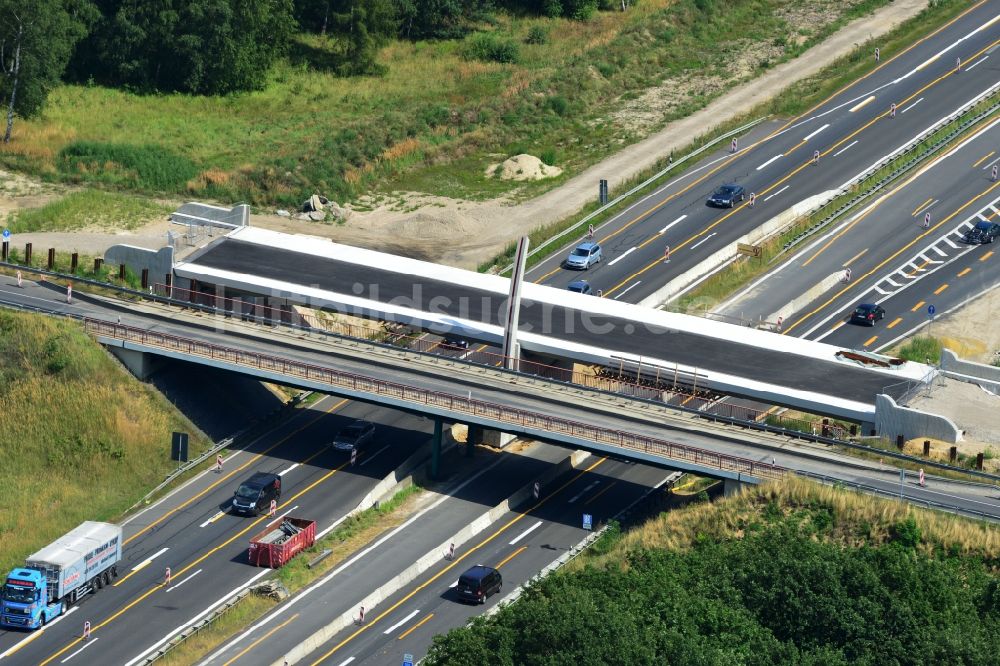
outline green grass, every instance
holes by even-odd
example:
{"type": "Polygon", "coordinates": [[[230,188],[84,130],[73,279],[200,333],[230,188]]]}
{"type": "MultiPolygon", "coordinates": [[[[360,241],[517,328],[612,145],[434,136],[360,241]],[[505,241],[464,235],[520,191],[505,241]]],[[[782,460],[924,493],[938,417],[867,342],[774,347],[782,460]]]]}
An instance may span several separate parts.
{"type": "Polygon", "coordinates": [[[378,57],[390,67],[383,78],[339,78],[324,68],[329,45],[319,36],[299,36],[291,58],[273,70],[265,91],[216,98],[179,95],[140,95],[94,86],[62,86],[53,91],[44,118],[16,123],[14,141],[0,152],[1,163],[60,181],[103,183],[135,191],[179,193],[259,204],[294,204],[315,190],[342,201],[374,188],[386,191],[420,189],[442,195],[481,198],[504,193],[536,193],[559,182],[525,185],[484,178],[485,166],[517,152],[555,155],[569,176],[672,120],[703,106],[739,80],[748,79],[803,50],[852,15],[869,11],[888,0],[817,4],[817,0],[732,0],[723,12],[696,0],[645,0],[626,12],[602,12],[588,22],[501,16],[490,30],[494,43],[516,45],[517,63],[469,60],[463,55],[479,37],[423,43],[393,42],[378,57]],[[669,80],[687,88],[674,105],[651,125],[635,131],[611,116],[622,100],[669,80]],[[803,6],[823,6],[822,20],[791,25],[775,11],[803,6]],[[427,172],[443,166],[446,178],[429,178],[427,172]],[[527,39],[543,28],[549,39],[527,39]],[[732,67],[748,50],[757,54],[732,67]],[[790,31],[802,37],[802,42],[786,39],[790,31]],[[734,39],[731,25],[743,26],[734,39]]]}
{"type": "Polygon", "coordinates": [[[135,229],[156,218],[166,216],[173,209],[144,198],[99,190],[89,189],[70,193],[63,197],[38,208],[23,209],[9,215],[7,225],[13,233],[67,231],[96,227],[103,229],[135,229]]]}
{"type": "Polygon", "coordinates": [[[114,521],[177,465],[169,460],[170,434],[176,430],[190,432],[192,455],[196,455],[209,444],[156,391],[133,379],[73,322],[0,310],[0,412],[3,416],[0,446],[6,464],[0,466],[0,570],[6,571],[22,562],[25,557],[85,520],[114,521]]]}
{"type": "Polygon", "coordinates": [[[275,607],[278,603],[271,599],[255,595],[249,594],[209,625],[186,639],[178,646],[170,651],[162,658],[156,661],[161,666],[188,666],[197,662],[216,647],[245,629],[253,622],[275,607]]]}
{"type": "Polygon", "coordinates": [[[942,349],[942,342],[936,338],[925,335],[922,335],[911,339],[899,348],[896,354],[898,357],[916,362],[923,363],[929,362],[933,364],[939,363],[942,349]]]}

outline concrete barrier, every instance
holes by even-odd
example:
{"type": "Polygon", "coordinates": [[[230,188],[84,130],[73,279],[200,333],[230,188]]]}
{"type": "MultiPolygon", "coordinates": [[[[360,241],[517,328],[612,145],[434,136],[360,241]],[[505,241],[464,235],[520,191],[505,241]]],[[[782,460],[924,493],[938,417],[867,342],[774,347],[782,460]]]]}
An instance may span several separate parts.
{"type": "Polygon", "coordinates": [[[843,272],[837,272],[826,277],[817,284],[807,290],[803,293],[768,316],[767,322],[777,322],[779,318],[787,320],[794,314],[802,309],[814,300],[842,281],[843,276],[843,272]]]}
{"type": "Polygon", "coordinates": [[[651,295],[640,301],[639,305],[655,308],[668,302],[688,289],[700,280],[721,268],[736,258],[738,244],[758,244],[780,233],[789,227],[799,218],[815,211],[840,194],[840,190],[828,190],[805,199],[795,204],[735,241],[709,256],[687,271],[672,279],[665,285],[651,295]]]}
{"type": "Polygon", "coordinates": [[[961,429],[949,418],[898,405],[890,396],[881,394],[876,396],[875,427],[878,434],[893,440],[901,434],[906,440],[922,437],[929,437],[952,443],[956,443],[962,440],[961,429]]]}
{"type": "MultiPolygon", "coordinates": [[[[367,614],[418,576],[440,561],[451,544],[462,545],[487,528],[511,509],[533,498],[534,480],[499,504],[481,515],[451,537],[432,549],[386,583],[362,599],[352,604],[351,608],[290,650],[285,657],[274,662],[274,666],[297,663],[331,639],[339,632],[355,623],[359,607],[364,607],[367,614]]],[[[584,451],[576,451],[535,480],[544,485],[581,464],[591,454],[584,451]]]]}
{"type": "Polygon", "coordinates": [[[940,370],[944,375],[958,380],[977,384],[994,393],[1000,394],[1000,367],[983,364],[965,360],[960,358],[952,350],[944,348],[941,355],[940,370]]]}

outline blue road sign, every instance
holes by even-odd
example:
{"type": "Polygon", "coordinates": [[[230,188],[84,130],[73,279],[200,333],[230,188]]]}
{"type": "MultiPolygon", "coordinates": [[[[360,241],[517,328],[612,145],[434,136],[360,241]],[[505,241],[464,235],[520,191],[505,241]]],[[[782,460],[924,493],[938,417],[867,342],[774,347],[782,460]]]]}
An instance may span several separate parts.
{"type": "Polygon", "coordinates": [[[582,527],[586,530],[592,530],[592,514],[583,514],[583,522],[582,527]]]}
{"type": "Polygon", "coordinates": [[[402,666],[413,666],[413,655],[408,653],[403,654],[402,666]]]}
{"type": "Polygon", "coordinates": [[[933,304],[928,306],[927,311],[929,317],[933,317],[936,311],[936,309],[934,305],[933,304]]]}
{"type": "Polygon", "coordinates": [[[6,228],[2,231],[2,235],[5,240],[10,238],[11,234],[10,230],[6,228]]]}

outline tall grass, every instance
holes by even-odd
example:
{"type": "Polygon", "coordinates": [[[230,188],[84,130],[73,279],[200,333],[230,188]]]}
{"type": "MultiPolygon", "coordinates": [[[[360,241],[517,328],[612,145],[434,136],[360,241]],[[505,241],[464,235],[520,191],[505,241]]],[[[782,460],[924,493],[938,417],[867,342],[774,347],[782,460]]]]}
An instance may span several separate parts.
{"type": "Polygon", "coordinates": [[[115,520],[176,464],[168,460],[171,431],[189,431],[193,454],[206,447],[206,441],[160,395],[125,373],[98,344],[87,337],[75,323],[40,316],[0,311],[0,448],[5,462],[0,469],[0,570],[7,571],[31,553],[85,520],[115,520]]]}
{"type": "Polygon", "coordinates": [[[169,207],[144,198],[116,193],[88,189],[70,193],[59,199],[37,208],[22,209],[9,215],[7,225],[13,233],[45,231],[64,231],[95,227],[106,229],[134,229],[154,219],[165,216],[171,211],[169,207]]]}

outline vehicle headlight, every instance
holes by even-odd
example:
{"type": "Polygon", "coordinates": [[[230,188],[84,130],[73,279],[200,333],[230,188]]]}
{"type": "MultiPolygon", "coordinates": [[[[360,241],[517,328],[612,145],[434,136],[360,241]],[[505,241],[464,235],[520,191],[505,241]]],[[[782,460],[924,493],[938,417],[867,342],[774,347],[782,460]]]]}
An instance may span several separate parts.
{"type": "Polygon", "coordinates": [[[237,505],[237,500],[235,497],[232,501],[232,505],[235,506],[237,505]]]}

